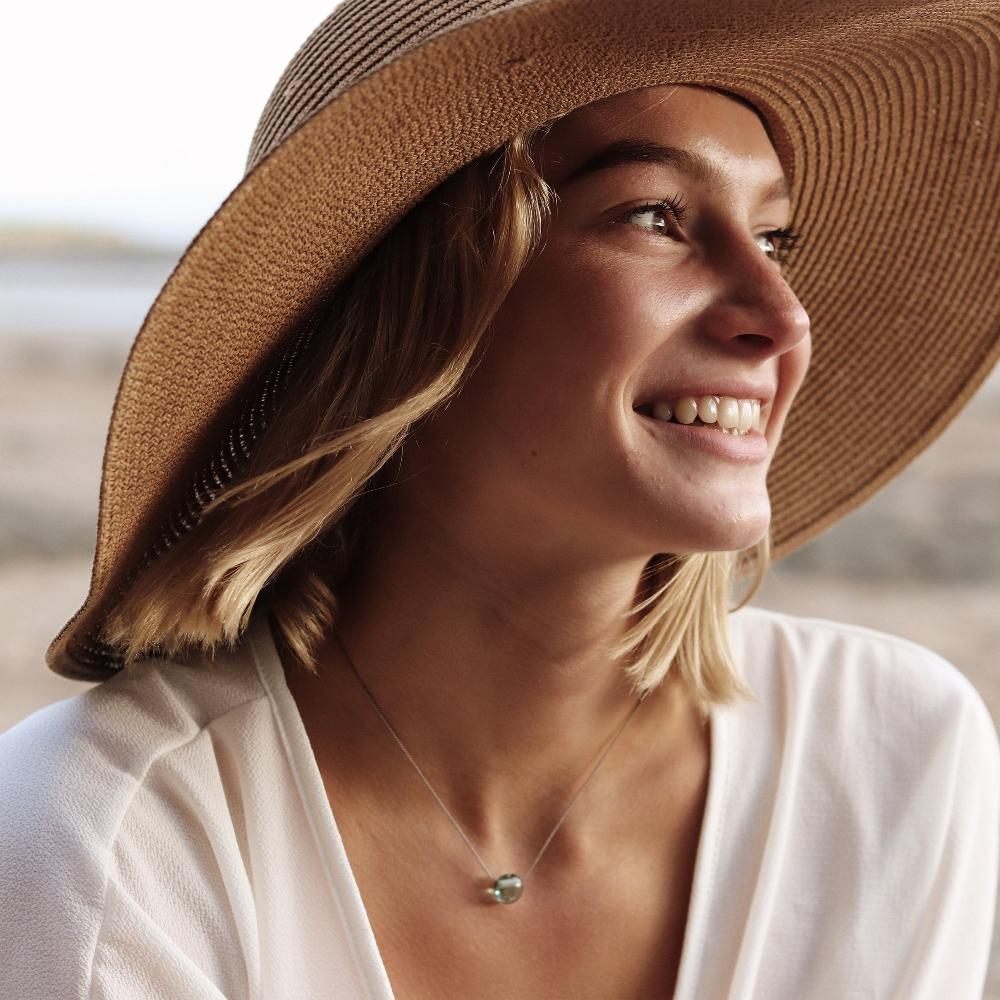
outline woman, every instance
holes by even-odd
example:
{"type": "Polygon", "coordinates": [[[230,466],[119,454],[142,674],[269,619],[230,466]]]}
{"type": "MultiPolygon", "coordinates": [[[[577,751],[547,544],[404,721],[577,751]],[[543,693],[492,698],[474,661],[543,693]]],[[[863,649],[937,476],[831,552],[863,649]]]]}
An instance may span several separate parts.
{"type": "MultiPolygon", "coordinates": [[[[770,544],[786,552],[851,507],[935,435],[988,369],[996,341],[996,276],[967,266],[996,224],[996,203],[964,225],[967,248],[927,269],[862,248],[852,269],[832,228],[834,183],[817,165],[885,109],[840,101],[840,68],[867,45],[936,80],[968,29],[997,49],[995,19],[917,21],[907,7],[823,18],[799,3],[726,21],[696,5],[558,3],[465,5],[344,4],[314,32],[284,75],[260,121],[246,178],[192,246],[147,319],[124,376],[109,436],[94,582],[88,603],[48,651],[53,670],[106,682],[31,717],[0,739],[5,800],[2,913],[13,932],[0,965],[3,996],[321,997],[974,997],[983,990],[994,914],[1000,754],[983,700],[952,665],[914,643],[853,626],[732,606],[730,586],[765,572],[770,544]],[[846,321],[877,302],[902,309],[915,268],[932,287],[987,304],[962,316],[966,341],[927,347],[942,384],[929,386],[917,363],[876,369],[922,328],[916,316],[876,338],[846,321]],[[810,364],[814,320],[794,287],[795,184],[817,227],[811,285],[831,341],[798,425],[788,418],[810,364]],[[840,112],[800,176],[793,86],[776,90],[769,70],[799,52],[815,118],[840,112]],[[894,418],[875,440],[831,411],[823,390],[890,396],[894,418]],[[836,37],[843,48],[838,67],[808,53],[836,37]]],[[[959,107],[925,125],[923,170],[943,169],[934,141],[964,123],[965,154],[996,145],[997,113],[959,107]]],[[[889,246],[913,224],[893,212],[919,188],[901,169],[916,153],[890,150],[889,246]]],[[[915,85],[902,103],[909,135],[931,103],[915,85]]],[[[864,207],[858,192],[839,201],[847,230],[864,207]]],[[[983,167],[955,195],[968,205],[983,167]]],[[[874,184],[873,161],[861,155],[861,180],[874,184]]]]}

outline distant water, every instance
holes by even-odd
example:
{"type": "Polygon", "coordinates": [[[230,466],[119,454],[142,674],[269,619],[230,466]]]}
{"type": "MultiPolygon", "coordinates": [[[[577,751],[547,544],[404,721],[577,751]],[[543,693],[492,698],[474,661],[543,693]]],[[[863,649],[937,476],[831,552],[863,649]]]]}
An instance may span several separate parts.
{"type": "Polygon", "coordinates": [[[50,259],[0,258],[0,340],[54,342],[79,341],[99,346],[126,345],[133,339],[163,285],[172,271],[177,257],[50,259]]]}
{"type": "MultiPolygon", "coordinates": [[[[23,346],[44,351],[47,347],[74,348],[71,353],[85,355],[94,350],[123,356],[180,256],[180,250],[176,256],[102,257],[43,259],[0,257],[0,346],[23,346]]],[[[1000,365],[990,375],[980,395],[992,399],[1000,399],[1000,365]]]]}

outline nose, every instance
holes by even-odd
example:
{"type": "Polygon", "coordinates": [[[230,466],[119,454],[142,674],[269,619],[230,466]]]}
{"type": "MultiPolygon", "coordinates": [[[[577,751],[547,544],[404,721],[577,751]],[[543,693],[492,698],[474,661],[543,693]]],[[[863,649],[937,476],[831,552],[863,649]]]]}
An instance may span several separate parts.
{"type": "Polygon", "coordinates": [[[730,351],[737,347],[748,357],[762,358],[784,354],[801,344],[810,335],[810,317],[788,282],[787,275],[777,261],[767,256],[757,241],[760,237],[745,234],[727,248],[724,261],[719,261],[720,293],[710,330],[713,336],[725,342],[730,351]]]}

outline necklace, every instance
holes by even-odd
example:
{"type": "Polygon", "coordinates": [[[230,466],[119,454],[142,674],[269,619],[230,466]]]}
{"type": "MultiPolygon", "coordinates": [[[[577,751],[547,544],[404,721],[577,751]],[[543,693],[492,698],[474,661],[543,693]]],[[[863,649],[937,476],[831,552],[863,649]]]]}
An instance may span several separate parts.
{"type": "Polygon", "coordinates": [[[429,782],[382,711],[370,690],[362,678],[338,632],[334,629],[334,635],[354,673],[378,714],[403,752],[445,813],[474,854],[479,864],[492,883],[485,891],[492,901],[511,904],[522,897],[525,879],[532,871],[564,820],[570,809],[596,772],[632,717],[650,692],[645,692],[621,725],[582,786],[573,797],[532,863],[526,871],[524,877],[511,873],[506,873],[496,877],[489,871],[476,849],[429,782]]]}

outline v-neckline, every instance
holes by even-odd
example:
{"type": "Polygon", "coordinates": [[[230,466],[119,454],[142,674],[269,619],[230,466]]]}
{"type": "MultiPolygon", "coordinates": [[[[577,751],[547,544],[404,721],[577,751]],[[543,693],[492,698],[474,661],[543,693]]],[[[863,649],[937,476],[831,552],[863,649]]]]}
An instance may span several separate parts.
{"type": "MultiPolygon", "coordinates": [[[[267,608],[257,605],[246,633],[258,675],[270,701],[331,890],[353,950],[355,961],[372,1000],[395,1000],[388,974],[346,850],[302,716],[288,686],[280,656],[271,631],[267,608]]],[[[707,797],[698,842],[693,879],[673,1000],[697,1000],[697,979],[707,935],[705,924],[710,909],[709,902],[714,886],[729,768],[729,738],[725,710],[712,709],[710,721],[710,759],[707,797]]]]}

